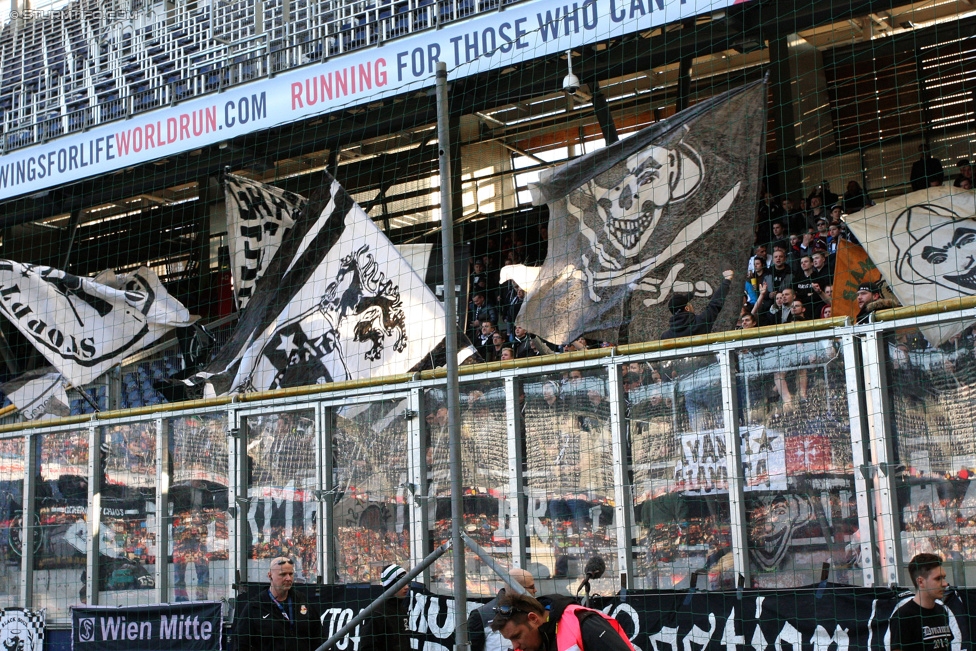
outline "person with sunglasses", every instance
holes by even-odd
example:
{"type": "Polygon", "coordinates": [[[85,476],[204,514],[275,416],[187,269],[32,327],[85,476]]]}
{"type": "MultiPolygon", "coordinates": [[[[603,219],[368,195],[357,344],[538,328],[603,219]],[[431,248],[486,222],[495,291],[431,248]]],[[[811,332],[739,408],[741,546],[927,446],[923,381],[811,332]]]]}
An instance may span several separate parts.
{"type": "MultiPolygon", "coordinates": [[[[512,648],[497,631],[491,630],[491,624],[495,615],[495,609],[498,604],[499,597],[503,595],[503,590],[496,598],[472,612],[468,618],[468,629],[471,651],[499,651],[512,648]]],[[[536,595],[536,588],[534,578],[527,570],[515,568],[508,574],[531,595],[536,595]]]]}
{"type": "Polygon", "coordinates": [[[615,619],[599,611],[580,606],[572,597],[557,595],[542,596],[538,601],[532,596],[507,593],[499,596],[491,628],[510,641],[516,651],[635,651],[627,635],[615,619]]]}
{"type": "Polygon", "coordinates": [[[293,590],[295,571],[294,561],[287,557],[277,557],[270,561],[268,576],[271,584],[246,605],[235,623],[237,642],[237,651],[313,651],[323,642],[321,620],[319,611],[305,599],[305,595],[293,590]]]}

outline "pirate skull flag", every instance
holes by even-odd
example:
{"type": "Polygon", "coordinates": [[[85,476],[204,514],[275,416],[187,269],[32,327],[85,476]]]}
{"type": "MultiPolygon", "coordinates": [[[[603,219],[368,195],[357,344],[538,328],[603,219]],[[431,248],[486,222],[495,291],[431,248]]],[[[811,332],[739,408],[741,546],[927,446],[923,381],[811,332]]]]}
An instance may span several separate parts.
{"type": "Polygon", "coordinates": [[[187,383],[209,382],[215,394],[272,389],[403,373],[423,362],[445,338],[444,313],[440,302],[364,211],[328,174],[323,188],[313,195],[271,260],[231,338],[207,368],[187,383]]]}
{"type": "Polygon", "coordinates": [[[63,375],[71,385],[80,386],[91,382],[130,353],[156,341],[173,327],[190,325],[191,318],[186,308],[168,293],[155,273],[145,267],[125,274],[106,271],[93,278],[75,276],[54,268],[0,260],[0,311],[63,375]]]}
{"type": "MultiPolygon", "coordinates": [[[[976,295],[976,198],[973,192],[948,186],[924,189],[890,199],[848,217],[848,225],[884,277],[898,301],[905,305],[913,305],[967,296],[976,295]]],[[[922,333],[931,345],[939,345],[968,326],[967,321],[954,324],[921,328],[922,333]]]]}
{"type": "MultiPolygon", "coordinates": [[[[579,158],[544,176],[532,189],[534,204],[549,203],[548,255],[539,271],[505,268],[528,294],[516,323],[546,340],[564,344],[586,333],[616,342],[621,326],[628,325],[628,337],[631,342],[657,338],[668,326],[668,301],[673,292],[691,292],[704,298],[715,292],[725,269],[744,269],[753,237],[756,192],[764,148],[766,83],[759,81],[707,100],[616,143],[579,158]]],[[[731,326],[738,311],[737,301],[729,300],[716,326],[731,326]]]]}
{"type": "Polygon", "coordinates": [[[229,173],[225,175],[225,199],[228,232],[235,235],[228,240],[236,299],[239,309],[243,309],[252,295],[255,283],[265,271],[270,261],[276,253],[285,234],[293,225],[307,203],[307,198],[269,185],[229,173]]]}

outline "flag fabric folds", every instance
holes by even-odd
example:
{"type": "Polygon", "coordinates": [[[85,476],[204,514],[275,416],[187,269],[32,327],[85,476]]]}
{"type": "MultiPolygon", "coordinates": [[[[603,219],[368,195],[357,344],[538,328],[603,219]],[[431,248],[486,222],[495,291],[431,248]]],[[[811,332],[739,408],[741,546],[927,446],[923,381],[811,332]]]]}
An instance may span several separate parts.
{"type": "MultiPolygon", "coordinates": [[[[972,191],[946,186],[928,188],[893,198],[848,217],[848,227],[861,243],[901,304],[911,305],[976,295],[976,196],[972,191]]],[[[954,324],[921,328],[922,333],[931,345],[937,346],[967,327],[969,323],[959,322],[954,324]]]]}
{"type": "Polygon", "coordinates": [[[41,420],[69,416],[70,406],[66,391],[66,382],[61,373],[49,367],[45,368],[27,372],[0,386],[0,390],[13,403],[24,418],[28,420],[41,420]]]}
{"type": "Polygon", "coordinates": [[[862,246],[843,239],[838,241],[836,254],[833,285],[832,316],[847,316],[853,319],[857,317],[859,310],[856,301],[858,287],[863,283],[875,283],[881,280],[881,273],[870,259],[862,246]]]}
{"type": "Polygon", "coordinates": [[[0,260],[0,310],[17,328],[72,385],[80,386],[91,382],[130,353],[153,343],[174,327],[190,325],[191,320],[187,309],[168,293],[155,273],[146,267],[124,274],[106,271],[93,278],[75,276],[54,268],[0,260]]]}
{"type": "Polygon", "coordinates": [[[422,363],[444,339],[444,309],[436,297],[364,211],[335,180],[328,176],[324,187],[315,193],[281,243],[279,250],[256,283],[255,291],[231,338],[204,371],[191,379],[191,383],[209,382],[214,394],[254,391],[403,373],[422,363]]]}
{"type": "Polygon", "coordinates": [[[224,176],[227,229],[232,236],[228,240],[237,309],[243,309],[251,298],[256,281],[263,275],[286,233],[293,225],[307,203],[306,198],[279,188],[233,174],[228,173],[224,176]]]}
{"type": "MultiPolygon", "coordinates": [[[[766,84],[762,80],[711,98],[616,143],[586,155],[544,175],[537,184],[531,187],[534,204],[549,204],[548,253],[535,278],[527,269],[505,269],[528,284],[525,304],[516,323],[548,341],[563,344],[585,335],[614,342],[624,334],[620,327],[627,325],[626,338],[633,342],[658,338],[669,322],[668,300],[674,292],[689,292],[708,298],[718,287],[725,269],[744,271],[752,243],[759,174],[764,155],[766,84]]],[[[715,327],[731,327],[738,314],[737,292],[733,292],[715,327]]]]}

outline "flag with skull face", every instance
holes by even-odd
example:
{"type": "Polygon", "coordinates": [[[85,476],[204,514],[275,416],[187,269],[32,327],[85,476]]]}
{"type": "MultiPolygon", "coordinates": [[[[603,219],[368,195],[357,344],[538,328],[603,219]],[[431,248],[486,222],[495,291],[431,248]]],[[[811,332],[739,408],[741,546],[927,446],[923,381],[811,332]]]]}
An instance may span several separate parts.
{"type": "MultiPolygon", "coordinates": [[[[655,339],[669,326],[668,300],[675,292],[690,292],[699,297],[710,297],[718,288],[724,269],[745,270],[752,241],[758,179],[764,151],[766,84],[762,80],[711,98],[614,144],[577,159],[548,174],[532,187],[534,204],[548,203],[550,214],[548,252],[542,268],[505,269],[527,291],[527,298],[516,323],[550,342],[565,343],[584,335],[615,342],[626,339],[632,342],[655,339]]],[[[738,313],[738,300],[728,300],[715,328],[731,327],[738,313]]]]}

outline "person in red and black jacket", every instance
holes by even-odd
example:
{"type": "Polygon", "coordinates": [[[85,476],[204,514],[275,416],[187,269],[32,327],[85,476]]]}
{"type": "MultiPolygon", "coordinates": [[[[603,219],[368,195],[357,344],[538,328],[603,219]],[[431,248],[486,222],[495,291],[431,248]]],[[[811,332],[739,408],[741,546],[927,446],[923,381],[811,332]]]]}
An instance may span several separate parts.
{"type": "Polygon", "coordinates": [[[499,597],[491,627],[511,642],[514,648],[521,651],[635,651],[626,634],[615,619],[599,611],[579,606],[572,597],[557,595],[544,596],[537,600],[531,596],[508,593],[499,597]]]}

